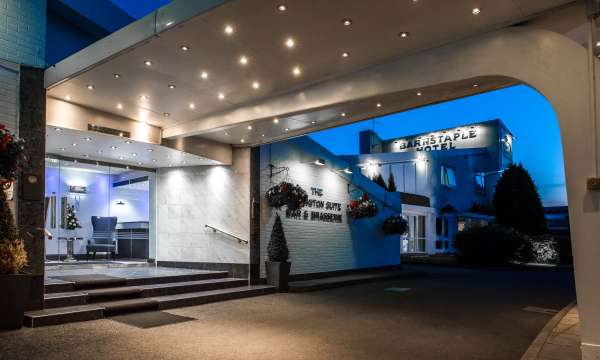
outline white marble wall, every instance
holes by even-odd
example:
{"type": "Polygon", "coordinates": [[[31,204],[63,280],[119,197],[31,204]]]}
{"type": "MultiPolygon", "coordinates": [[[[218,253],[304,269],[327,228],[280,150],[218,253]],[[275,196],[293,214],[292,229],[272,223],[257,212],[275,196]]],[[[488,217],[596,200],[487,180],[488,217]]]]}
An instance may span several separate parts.
{"type": "Polygon", "coordinates": [[[162,261],[219,263],[249,264],[249,245],[239,244],[235,239],[205,228],[206,223],[249,241],[249,204],[250,198],[249,149],[234,149],[232,166],[202,166],[158,169],[157,174],[157,260],[162,261]]]}

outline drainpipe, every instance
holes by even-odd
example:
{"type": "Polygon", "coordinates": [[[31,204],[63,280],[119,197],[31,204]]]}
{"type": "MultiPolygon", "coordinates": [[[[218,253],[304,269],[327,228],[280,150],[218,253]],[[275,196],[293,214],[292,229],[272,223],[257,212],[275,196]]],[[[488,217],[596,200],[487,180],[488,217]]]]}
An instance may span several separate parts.
{"type": "Polygon", "coordinates": [[[589,87],[590,118],[593,131],[592,135],[594,160],[594,177],[587,180],[587,190],[600,190],[600,149],[598,145],[600,127],[598,123],[598,113],[596,77],[596,56],[595,45],[596,41],[595,30],[600,13],[600,0],[586,0],[586,13],[588,20],[588,65],[589,87]]]}

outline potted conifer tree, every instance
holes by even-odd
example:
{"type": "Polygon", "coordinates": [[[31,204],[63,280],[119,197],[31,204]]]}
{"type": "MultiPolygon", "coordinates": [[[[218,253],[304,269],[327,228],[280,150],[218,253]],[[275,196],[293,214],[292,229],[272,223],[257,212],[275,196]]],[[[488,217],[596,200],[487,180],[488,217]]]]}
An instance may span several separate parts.
{"type": "Polygon", "coordinates": [[[279,291],[284,292],[288,290],[288,282],[291,265],[288,261],[289,253],[281,220],[279,214],[277,214],[271,235],[271,237],[267,247],[268,255],[268,259],[265,263],[267,279],[267,283],[270,285],[276,286],[279,291]]]}
{"type": "Polygon", "coordinates": [[[13,216],[5,197],[4,191],[0,191],[0,289],[2,289],[2,296],[0,296],[0,329],[17,329],[21,327],[23,323],[24,312],[30,290],[30,276],[22,272],[27,264],[27,256],[24,245],[23,239],[19,237],[17,230],[14,224],[13,216]]]}

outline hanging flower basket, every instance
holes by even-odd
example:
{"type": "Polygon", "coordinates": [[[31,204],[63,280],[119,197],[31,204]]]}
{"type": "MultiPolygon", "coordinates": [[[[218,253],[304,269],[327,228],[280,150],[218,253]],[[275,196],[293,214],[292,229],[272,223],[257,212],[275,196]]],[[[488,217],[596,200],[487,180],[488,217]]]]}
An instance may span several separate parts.
{"type": "Polygon", "coordinates": [[[351,201],[347,208],[347,212],[348,216],[354,219],[374,217],[378,213],[378,209],[377,205],[370,199],[366,193],[359,199],[351,201]]]}
{"type": "Polygon", "coordinates": [[[385,235],[389,235],[404,234],[408,231],[408,224],[406,220],[400,216],[394,216],[392,215],[384,220],[382,225],[382,229],[385,235]]]}
{"type": "Polygon", "coordinates": [[[298,185],[283,181],[279,184],[271,188],[266,192],[266,196],[269,206],[279,209],[285,205],[286,205],[288,209],[293,211],[301,208],[308,202],[308,193],[298,185]]]}
{"type": "Polygon", "coordinates": [[[24,140],[10,133],[10,131],[2,124],[0,124],[0,185],[2,185],[13,182],[16,180],[18,172],[26,158],[25,153],[24,140]]]}

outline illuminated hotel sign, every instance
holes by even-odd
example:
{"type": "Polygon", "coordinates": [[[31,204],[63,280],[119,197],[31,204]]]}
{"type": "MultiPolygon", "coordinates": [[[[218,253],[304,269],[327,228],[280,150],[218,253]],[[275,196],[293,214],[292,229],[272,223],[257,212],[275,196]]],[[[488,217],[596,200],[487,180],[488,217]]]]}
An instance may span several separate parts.
{"type": "Polygon", "coordinates": [[[480,148],[490,146],[493,140],[495,131],[486,125],[473,125],[475,126],[462,127],[413,136],[385,141],[385,148],[386,152],[408,152],[431,151],[448,150],[472,148],[480,148]]]}
{"type": "Polygon", "coordinates": [[[298,220],[316,221],[334,223],[342,223],[342,210],[346,208],[341,203],[322,200],[323,192],[323,188],[311,187],[311,194],[305,208],[296,210],[286,210],[286,217],[298,220]]]}

